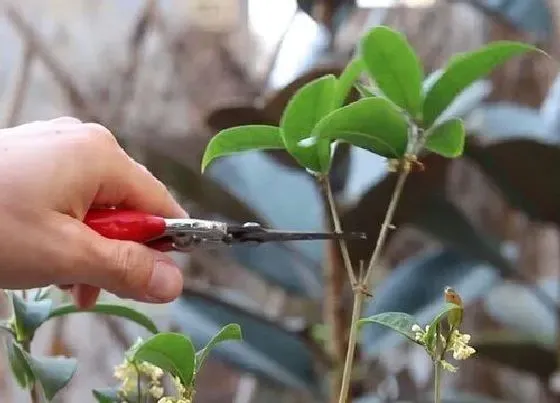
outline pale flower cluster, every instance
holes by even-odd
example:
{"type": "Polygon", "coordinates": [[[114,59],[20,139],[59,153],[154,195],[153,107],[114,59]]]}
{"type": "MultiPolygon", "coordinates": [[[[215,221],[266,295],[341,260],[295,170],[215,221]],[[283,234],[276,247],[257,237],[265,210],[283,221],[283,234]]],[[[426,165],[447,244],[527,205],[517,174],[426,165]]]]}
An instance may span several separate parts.
{"type": "MultiPolygon", "coordinates": [[[[115,367],[114,375],[121,383],[119,390],[122,396],[127,397],[137,392],[139,376],[144,376],[148,381],[147,391],[153,398],[158,399],[156,403],[192,403],[191,398],[186,398],[187,390],[178,377],[173,377],[174,386],[178,397],[168,396],[163,396],[164,390],[161,382],[165,372],[160,368],[148,362],[143,362],[135,363],[126,356],[124,361],[115,367]]],[[[140,338],[130,350],[134,350],[142,341],[140,338]]]]}
{"type": "MultiPolygon", "coordinates": [[[[446,352],[452,352],[454,360],[466,360],[477,351],[473,347],[468,344],[471,338],[470,334],[463,334],[458,331],[460,330],[453,330],[450,336],[446,348],[446,352]]],[[[414,333],[414,339],[418,342],[426,347],[426,337],[429,330],[429,324],[423,330],[419,325],[414,324],[411,329],[414,333]]],[[[450,372],[456,372],[457,368],[444,360],[440,360],[442,368],[450,372]]],[[[441,336],[442,342],[446,342],[445,337],[441,336]]],[[[434,352],[429,351],[432,356],[434,352]]]]}
{"type": "Polygon", "coordinates": [[[458,330],[454,330],[451,335],[447,351],[453,351],[453,358],[456,360],[464,360],[468,358],[476,352],[474,348],[468,345],[470,341],[471,337],[469,334],[461,334],[458,330]]]}
{"type": "Polygon", "coordinates": [[[154,365],[147,362],[142,362],[138,364],[135,364],[127,359],[115,368],[114,375],[121,383],[120,392],[126,397],[137,390],[138,379],[139,375],[145,375],[149,380],[148,393],[155,398],[158,399],[162,397],[164,391],[161,383],[161,379],[164,374],[162,369],[154,365]]]}
{"type": "Polygon", "coordinates": [[[425,330],[424,330],[417,324],[412,325],[412,330],[415,334],[415,340],[421,343],[421,344],[425,344],[425,338],[427,333],[429,329],[429,325],[426,325],[425,330]]]}

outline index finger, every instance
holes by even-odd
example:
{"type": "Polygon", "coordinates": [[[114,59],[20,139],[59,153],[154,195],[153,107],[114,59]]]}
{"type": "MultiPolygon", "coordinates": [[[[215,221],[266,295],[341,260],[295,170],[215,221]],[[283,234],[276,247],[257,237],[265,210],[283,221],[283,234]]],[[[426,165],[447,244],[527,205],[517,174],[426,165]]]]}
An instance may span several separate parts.
{"type": "Polygon", "coordinates": [[[121,148],[117,145],[117,149],[101,178],[99,190],[93,202],[94,204],[120,206],[170,218],[176,217],[181,218],[188,217],[187,213],[173,197],[164,184],[160,181],[142,165],[135,161],[121,148]]]}

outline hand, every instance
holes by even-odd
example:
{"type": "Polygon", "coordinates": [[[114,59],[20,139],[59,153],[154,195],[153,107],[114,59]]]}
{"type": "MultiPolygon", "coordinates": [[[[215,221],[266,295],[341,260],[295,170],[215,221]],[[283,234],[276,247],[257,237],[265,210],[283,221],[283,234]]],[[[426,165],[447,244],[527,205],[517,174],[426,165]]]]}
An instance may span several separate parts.
{"type": "Polygon", "coordinates": [[[167,217],[186,217],[187,213],[173,199],[164,186],[143,167],[128,157],[107,129],[97,124],[83,123],[76,119],[65,117],[48,121],[40,121],[0,131],[0,288],[23,289],[50,285],[79,284],[73,288],[73,297],[79,307],[89,307],[97,301],[100,287],[120,297],[147,302],[163,303],[172,301],[181,293],[183,282],[181,271],[167,255],[134,242],[113,240],[102,237],[81,222],[90,207],[116,206],[135,209],[167,217]]]}

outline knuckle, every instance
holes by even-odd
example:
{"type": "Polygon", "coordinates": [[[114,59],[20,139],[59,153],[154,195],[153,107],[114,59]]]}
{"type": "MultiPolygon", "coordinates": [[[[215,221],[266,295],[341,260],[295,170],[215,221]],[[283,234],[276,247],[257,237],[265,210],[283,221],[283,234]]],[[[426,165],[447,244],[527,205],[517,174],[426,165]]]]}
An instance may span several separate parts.
{"type": "Polygon", "coordinates": [[[114,147],[118,144],[116,139],[114,135],[105,127],[99,124],[95,123],[87,123],[83,125],[89,140],[100,146],[105,146],[114,147]]]}
{"type": "Polygon", "coordinates": [[[138,244],[131,242],[121,242],[115,249],[113,255],[113,264],[116,270],[115,279],[122,289],[123,288],[138,291],[144,290],[147,286],[151,277],[152,272],[154,265],[154,257],[149,253],[142,251],[138,244]]]}
{"type": "Polygon", "coordinates": [[[55,118],[49,121],[50,123],[55,124],[80,124],[83,122],[82,121],[74,117],[68,116],[60,116],[62,117],[55,118]]]}

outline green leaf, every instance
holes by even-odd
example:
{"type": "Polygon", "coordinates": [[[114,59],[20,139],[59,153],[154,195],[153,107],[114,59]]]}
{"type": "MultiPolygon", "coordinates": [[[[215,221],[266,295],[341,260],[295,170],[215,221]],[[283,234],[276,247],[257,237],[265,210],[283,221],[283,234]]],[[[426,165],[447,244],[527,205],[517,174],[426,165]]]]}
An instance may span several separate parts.
{"type": "Polygon", "coordinates": [[[413,117],[417,117],[421,112],[422,104],[422,83],[424,74],[421,62],[404,35],[384,26],[378,26],[365,35],[360,44],[360,50],[366,69],[382,92],[397,105],[410,113],[413,117]]]}
{"type": "Polygon", "coordinates": [[[465,130],[462,120],[458,118],[453,118],[438,125],[430,129],[426,134],[426,140],[425,147],[431,151],[448,158],[453,158],[461,156],[463,152],[465,140],[465,130]]]}
{"type": "Polygon", "coordinates": [[[34,382],[34,376],[32,371],[28,364],[24,354],[20,348],[15,342],[11,342],[6,344],[8,358],[12,372],[19,386],[26,388],[34,382]]]}
{"type": "Polygon", "coordinates": [[[290,100],[283,113],[280,123],[282,134],[287,151],[304,167],[315,172],[323,172],[328,171],[331,153],[329,141],[320,140],[307,146],[299,145],[300,141],[309,137],[317,123],[325,116],[333,110],[337,88],[337,80],[334,75],[330,74],[308,83],[298,90],[290,100]]]}
{"type": "Polygon", "coordinates": [[[241,327],[237,324],[228,324],[221,329],[208,343],[205,347],[196,354],[196,372],[200,371],[202,365],[212,349],[219,343],[227,341],[237,341],[242,339],[241,327]]]}
{"type": "MultiPolygon", "coordinates": [[[[91,391],[98,403],[120,403],[124,400],[119,394],[119,389],[115,388],[107,388],[103,389],[95,389],[91,391]]],[[[129,396],[129,400],[127,400],[132,402],[136,401],[136,394],[129,396]]]]}
{"type": "Polygon", "coordinates": [[[217,158],[242,152],[254,150],[261,150],[284,149],[285,146],[278,127],[266,125],[247,125],[229,128],[221,131],[210,140],[206,148],[202,159],[201,168],[202,173],[210,163],[217,158]]]}
{"type": "Polygon", "coordinates": [[[58,316],[62,316],[75,313],[86,313],[86,312],[112,315],[128,319],[142,326],[153,333],[158,333],[158,329],[152,320],[145,315],[131,308],[122,305],[106,304],[98,304],[88,309],[79,309],[73,305],[65,305],[55,308],[50,314],[48,318],[53,318],[58,316]]]}
{"type": "Polygon", "coordinates": [[[40,383],[44,394],[48,401],[52,400],[56,394],[68,384],[73,376],[77,368],[77,360],[73,358],[59,357],[38,357],[32,356],[23,351],[28,364],[32,371],[36,380],[40,383]]]}
{"type": "Polygon", "coordinates": [[[452,303],[446,302],[443,308],[436,316],[432,321],[430,325],[425,338],[427,345],[432,345],[436,338],[436,334],[437,326],[444,318],[446,318],[449,313],[454,310],[462,310],[464,309],[460,306],[452,303]]]}
{"type": "Polygon", "coordinates": [[[320,138],[332,140],[341,140],[388,158],[397,158],[403,156],[406,150],[408,138],[408,128],[406,120],[400,111],[388,100],[381,98],[365,98],[350,104],[331,113],[321,120],[311,134],[320,138]]]}
{"type": "Polygon", "coordinates": [[[362,58],[353,58],[341,74],[338,79],[333,106],[335,108],[342,106],[348,95],[353,86],[354,82],[358,79],[365,67],[362,58]]]}
{"type": "Polygon", "coordinates": [[[138,346],[132,357],[135,362],[146,361],[155,365],[175,376],[179,377],[185,386],[189,386],[193,380],[195,365],[195,350],[190,338],[178,333],[161,333],[153,336],[138,346]]]}
{"type": "Polygon", "coordinates": [[[32,300],[26,301],[21,297],[15,293],[12,293],[12,301],[15,323],[17,341],[29,340],[32,338],[37,328],[47,320],[52,307],[52,301],[47,299],[38,301],[32,300]]]}
{"type": "Polygon", "coordinates": [[[412,330],[413,325],[417,323],[415,318],[408,314],[400,312],[386,312],[383,313],[360,319],[359,324],[361,326],[366,323],[373,324],[378,324],[389,328],[403,335],[412,341],[418,343],[415,339],[415,334],[412,330]]]}
{"type": "Polygon", "coordinates": [[[459,54],[451,58],[443,73],[435,82],[428,91],[425,98],[423,108],[423,120],[425,127],[431,126],[435,121],[461,92],[476,80],[488,75],[492,70],[512,57],[517,56],[532,50],[538,50],[536,47],[522,43],[510,41],[496,41],[474,51],[459,54]]]}

